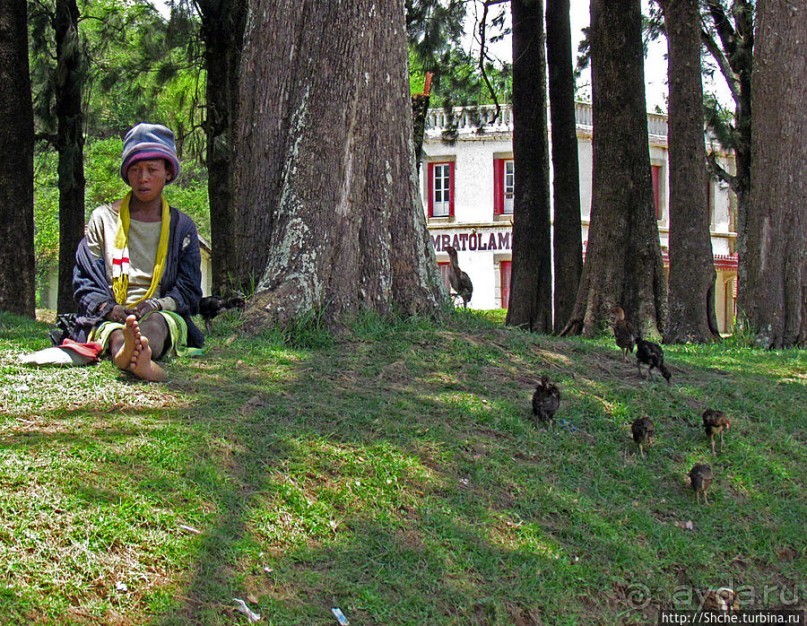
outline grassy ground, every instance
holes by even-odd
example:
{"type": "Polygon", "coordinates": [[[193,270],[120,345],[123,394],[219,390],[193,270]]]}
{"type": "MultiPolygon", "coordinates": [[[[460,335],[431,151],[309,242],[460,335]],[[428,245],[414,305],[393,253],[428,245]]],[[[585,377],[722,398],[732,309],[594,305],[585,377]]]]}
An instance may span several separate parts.
{"type": "Polygon", "coordinates": [[[218,322],[205,358],[170,363],[168,385],[148,385],[120,373],[108,362],[91,368],[37,369],[15,364],[19,354],[47,346],[47,325],[0,314],[0,621],[4,624],[248,624],[232,599],[241,598],[269,624],[336,624],[330,607],[340,607],[352,624],[654,624],[659,607],[697,608],[706,589],[728,585],[738,592],[744,608],[805,607],[805,419],[807,370],[803,351],[762,352],[727,342],[719,346],[665,348],[674,383],[641,380],[610,340],[556,339],[503,328],[498,314],[459,313],[443,325],[411,320],[390,326],[371,318],[359,320],[337,339],[309,325],[284,338],[276,333],[257,338],[240,337],[236,320],[218,322]],[[530,396],[540,374],[548,374],[561,388],[562,404],[552,431],[531,424],[530,396]],[[723,409],[733,421],[723,454],[713,457],[699,417],[707,406],[723,409]],[[697,505],[685,477],[695,462],[710,462],[716,475],[708,506],[697,505]],[[643,461],[630,437],[629,421],[642,414],[655,420],[657,438],[643,461]]]}

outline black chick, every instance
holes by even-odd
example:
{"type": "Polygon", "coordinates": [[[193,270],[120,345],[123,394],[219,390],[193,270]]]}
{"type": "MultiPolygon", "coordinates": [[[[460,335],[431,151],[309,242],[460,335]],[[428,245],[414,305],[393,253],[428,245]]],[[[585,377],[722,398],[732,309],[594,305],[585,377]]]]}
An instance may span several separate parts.
{"type": "Polygon", "coordinates": [[[711,467],[706,464],[697,464],[692,467],[689,473],[692,488],[696,493],[696,497],[699,504],[700,500],[700,495],[702,492],[704,499],[704,504],[708,504],[707,495],[707,491],[713,480],[713,472],[711,467]]]}
{"type": "Polygon", "coordinates": [[[705,432],[710,438],[711,442],[712,451],[716,456],[715,445],[715,436],[720,435],[720,448],[722,453],[724,440],[723,442],[724,431],[729,430],[731,425],[729,420],[723,412],[718,410],[707,408],[702,415],[703,424],[705,432]]]}
{"type": "Polygon", "coordinates": [[[633,439],[638,445],[642,458],[644,458],[643,446],[651,443],[655,433],[653,423],[647,416],[635,419],[631,425],[631,431],[633,439]]]}
{"type": "Polygon", "coordinates": [[[245,298],[238,296],[234,296],[226,299],[216,296],[208,296],[202,298],[199,303],[199,311],[205,322],[206,329],[209,335],[212,330],[212,319],[220,314],[233,309],[238,309],[243,310],[245,307],[245,298]]]}
{"type": "Polygon", "coordinates": [[[663,349],[656,343],[644,340],[640,337],[636,339],[637,354],[636,352],[637,364],[637,369],[641,377],[644,378],[642,373],[641,366],[643,364],[648,366],[648,374],[652,380],[652,369],[655,368],[659,370],[669,385],[670,384],[671,374],[664,364],[663,349]]]}
{"type": "Polygon", "coordinates": [[[622,349],[623,355],[623,360],[627,362],[627,357],[628,353],[632,353],[635,345],[635,338],[632,326],[625,318],[625,312],[620,306],[616,306],[611,310],[615,317],[613,328],[614,335],[617,346],[622,349]]]}
{"type": "Polygon", "coordinates": [[[560,393],[556,385],[550,382],[548,377],[544,375],[537,386],[532,398],[532,410],[537,422],[541,422],[549,425],[553,424],[554,416],[560,404],[560,393]]]}
{"type": "Polygon", "coordinates": [[[462,298],[464,307],[467,307],[468,302],[471,300],[473,292],[473,285],[471,280],[467,273],[461,270],[458,264],[458,258],[456,249],[451,246],[447,246],[443,249],[448,253],[450,259],[449,276],[449,283],[454,292],[462,298]]]}

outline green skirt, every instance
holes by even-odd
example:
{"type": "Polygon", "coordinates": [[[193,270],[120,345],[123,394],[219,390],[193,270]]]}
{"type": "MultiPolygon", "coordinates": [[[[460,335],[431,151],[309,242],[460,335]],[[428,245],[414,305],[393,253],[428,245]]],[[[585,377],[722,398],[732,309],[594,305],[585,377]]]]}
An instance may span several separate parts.
{"type": "MultiPolygon", "coordinates": [[[[152,311],[141,319],[145,319],[152,315],[161,315],[165,321],[169,330],[170,344],[161,358],[178,356],[182,357],[189,356],[199,356],[204,354],[204,349],[187,347],[187,325],[184,319],[177,313],[170,311],[152,311]]],[[[124,329],[124,324],[118,322],[106,321],[92,331],[87,341],[94,341],[100,343],[106,352],[111,335],[115,330],[124,329]]]]}

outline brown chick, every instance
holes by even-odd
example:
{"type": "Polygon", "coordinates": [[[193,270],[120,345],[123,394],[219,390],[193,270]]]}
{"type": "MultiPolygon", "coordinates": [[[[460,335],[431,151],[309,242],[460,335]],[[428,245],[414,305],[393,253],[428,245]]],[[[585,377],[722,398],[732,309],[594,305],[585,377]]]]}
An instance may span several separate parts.
{"type": "Polygon", "coordinates": [[[631,431],[633,439],[638,445],[642,458],[644,458],[643,446],[651,443],[654,436],[654,426],[651,420],[645,417],[635,419],[631,425],[631,431]]]}
{"type": "Polygon", "coordinates": [[[706,433],[710,438],[711,442],[712,451],[716,456],[715,445],[715,435],[720,435],[720,448],[722,453],[724,443],[723,439],[725,431],[730,429],[730,421],[723,412],[715,409],[707,408],[702,415],[704,429],[706,433]]]}
{"type": "Polygon", "coordinates": [[[473,291],[473,284],[469,276],[466,272],[462,271],[458,263],[458,255],[456,249],[451,246],[445,246],[444,250],[448,253],[450,261],[449,274],[449,280],[451,288],[462,299],[464,308],[467,308],[468,302],[472,299],[473,291]]]}
{"type": "Polygon", "coordinates": [[[544,375],[537,386],[532,398],[532,410],[536,420],[549,425],[553,423],[555,413],[559,407],[560,401],[560,393],[556,385],[550,382],[549,378],[544,375]]]}
{"type": "Polygon", "coordinates": [[[635,338],[632,326],[625,318],[625,312],[620,306],[616,306],[611,310],[615,318],[613,328],[614,335],[617,346],[622,349],[623,356],[623,360],[627,362],[628,353],[632,353],[635,345],[635,338]]]}
{"type": "Polygon", "coordinates": [[[696,493],[697,502],[700,503],[700,495],[702,492],[704,499],[704,504],[708,504],[707,495],[707,491],[713,480],[713,473],[711,467],[706,464],[697,464],[692,467],[689,473],[692,488],[696,493]]]}
{"type": "Polygon", "coordinates": [[[734,590],[727,587],[723,587],[716,589],[711,589],[705,594],[702,609],[713,611],[728,612],[739,610],[740,606],[738,595],[734,590]]]}

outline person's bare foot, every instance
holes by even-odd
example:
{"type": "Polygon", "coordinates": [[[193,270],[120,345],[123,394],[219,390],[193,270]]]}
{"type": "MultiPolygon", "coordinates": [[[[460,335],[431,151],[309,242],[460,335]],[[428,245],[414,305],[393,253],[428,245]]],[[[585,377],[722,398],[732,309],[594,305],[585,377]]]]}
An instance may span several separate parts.
{"type": "Polygon", "coordinates": [[[141,336],[138,323],[134,315],[131,315],[126,318],[122,332],[124,340],[124,344],[113,357],[113,362],[119,369],[126,370],[130,370],[135,358],[135,353],[140,347],[141,336]]]}
{"type": "Polygon", "coordinates": [[[142,379],[152,382],[165,382],[167,378],[166,371],[152,360],[152,351],[147,337],[141,336],[138,343],[138,347],[134,350],[130,365],[127,369],[134,374],[142,379]]]}

